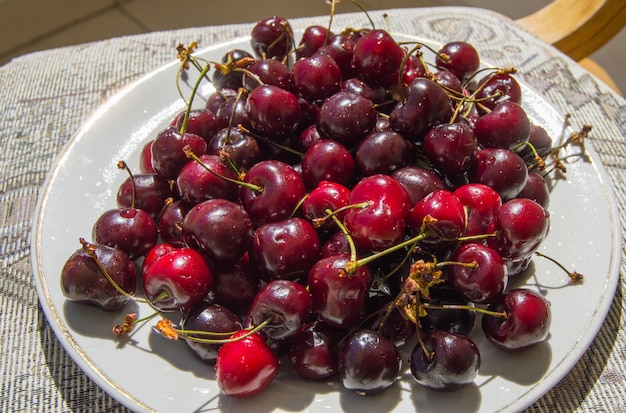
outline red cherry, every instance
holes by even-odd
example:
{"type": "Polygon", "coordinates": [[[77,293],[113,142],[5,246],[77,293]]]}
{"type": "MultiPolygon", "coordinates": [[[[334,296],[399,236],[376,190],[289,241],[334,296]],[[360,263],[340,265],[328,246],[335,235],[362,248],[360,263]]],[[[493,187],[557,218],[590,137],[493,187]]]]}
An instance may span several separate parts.
{"type": "MultiPolygon", "coordinates": [[[[254,333],[244,338],[223,344],[218,353],[215,367],[217,383],[222,393],[228,396],[242,398],[254,396],[267,388],[278,374],[279,362],[277,357],[265,342],[259,333],[254,333]]],[[[235,334],[233,338],[240,337],[249,332],[242,330],[235,334]]]]}

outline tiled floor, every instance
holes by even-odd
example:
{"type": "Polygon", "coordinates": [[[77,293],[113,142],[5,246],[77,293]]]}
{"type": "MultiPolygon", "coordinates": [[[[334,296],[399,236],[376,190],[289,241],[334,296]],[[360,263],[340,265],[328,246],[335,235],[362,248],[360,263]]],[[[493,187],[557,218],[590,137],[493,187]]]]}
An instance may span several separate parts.
{"type": "MultiPolygon", "coordinates": [[[[0,66],[16,56],[34,51],[119,36],[159,30],[254,21],[267,17],[268,13],[278,14],[286,18],[328,14],[329,7],[324,0],[237,0],[230,2],[210,0],[0,0],[0,66]]],[[[515,19],[530,13],[549,3],[549,0],[528,0],[521,2],[494,0],[360,0],[360,4],[368,10],[384,8],[430,6],[472,6],[492,9],[515,19]]],[[[626,38],[626,31],[623,32],[591,57],[611,75],[622,91],[626,91],[626,72],[622,69],[626,64],[626,54],[622,54],[622,43],[626,38]]],[[[348,0],[338,5],[338,11],[358,11],[348,0]]]]}

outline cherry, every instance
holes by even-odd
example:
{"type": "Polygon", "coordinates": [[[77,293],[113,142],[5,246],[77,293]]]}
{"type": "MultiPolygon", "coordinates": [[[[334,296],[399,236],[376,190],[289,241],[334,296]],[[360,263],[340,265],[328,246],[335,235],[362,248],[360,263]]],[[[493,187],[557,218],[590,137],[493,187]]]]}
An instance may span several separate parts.
{"type": "Polygon", "coordinates": [[[422,343],[416,344],[411,354],[409,363],[412,374],[416,382],[430,389],[441,391],[449,391],[456,390],[473,382],[477,375],[481,361],[480,353],[474,342],[466,336],[442,331],[435,331],[422,339],[422,343]]]}
{"type": "Polygon", "coordinates": [[[285,58],[292,47],[293,39],[292,41],[293,31],[289,22],[284,18],[277,16],[272,16],[257,22],[250,32],[251,39],[250,41],[252,49],[255,55],[260,58],[275,58],[280,61],[285,58]]]}
{"type": "Polygon", "coordinates": [[[129,208],[117,208],[108,210],[101,214],[94,224],[92,230],[92,238],[95,243],[102,244],[121,249],[128,254],[132,261],[144,255],[153,247],[158,243],[158,227],[156,222],[149,213],[137,208],[127,207],[129,208]]]}
{"type": "Polygon", "coordinates": [[[386,90],[381,86],[376,87],[372,86],[357,78],[350,78],[342,81],[340,85],[340,91],[348,92],[353,93],[360,94],[367,98],[375,104],[384,102],[388,98],[388,94],[386,90]]]}
{"type": "Polygon", "coordinates": [[[225,153],[231,162],[238,168],[246,170],[250,168],[262,159],[261,149],[256,139],[242,130],[236,127],[228,127],[220,130],[212,137],[208,144],[207,152],[208,154],[224,156],[225,153]]]}
{"type": "Polygon", "coordinates": [[[319,49],[319,53],[329,54],[337,64],[341,70],[343,79],[351,78],[355,76],[355,71],[352,65],[352,60],[354,52],[355,42],[350,37],[343,34],[336,34],[329,37],[326,44],[319,49]]]}
{"type": "Polygon", "coordinates": [[[535,252],[547,235],[549,224],[549,213],[537,203],[527,198],[517,198],[506,202],[499,208],[496,214],[493,226],[496,236],[487,238],[487,244],[494,249],[507,261],[517,261],[525,259],[535,252]]]}
{"type": "Polygon", "coordinates": [[[320,380],[331,377],[337,373],[337,358],[335,349],[337,340],[338,333],[320,321],[313,321],[313,322],[303,325],[293,338],[289,349],[288,358],[290,364],[296,373],[305,378],[315,380],[320,380]]]}
{"type": "Polygon", "coordinates": [[[268,85],[262,85],[251,91],[246,101],[246,111],[248,115],[251,127],[260,134],[273,138],[283,138],[292,134],[297,130],[300,113],[300,109],[298,98],[292,93],[276,86],[268,85]],[[282,103],[278,106],[276,102],[282,103]]]}
{"type": "Polygon", "coordinates": [[[455,74],[447,70],[439,70],[432,74],[434,80],[448,91],[452,95],[461,96],[465,96],[465,90],[461,81],[455,74]]]}
{"type": "Polygon", "coordinates": [[[321,48],[324,47],[328,38],[333,35],[326,27],[318,25],[310,25],[306,27],[296,50],[296,59],[299,59],[311,56],[321,48]]]}
{"type": "Polygon", "coordinates": [[[528,141],[530,134],[530,121],[525,111],[520,104],[510,101],[504,101],[496,105],[490,113],[484,115],[477,120],[474,125],[474,133],[481,147],[494,148],[514,149],[522,143],[528,141]]]}
{"type": "MultiPolygon", "coordinates": [[[[197,109],[193,109],[189,111],[185,132],[196,135],[201,136],[204,140],[208,142],[219,127],[219,124],[215,114],[206,108],[201,108],[197,109]]],[[[187,111],[186,110],[181,112],[172,120],[171,125],[175,127],[180,131],[187,111]]]]}
{"type": "Polygon", "coordinates": [[[461,41],[455,41],[446,43],[442,46],[435,59],[436,67],[448,70],[461,80],[464,80],[478,70],[480,63],[480,59],[478,53],[474,47],[469,43],[461,41]]]}
{"type": "Polygon", "coordinates": [[[476,161],[470,173],[470,181],[476,183],[481,183],[494,189],[501,197],[503,201],[515,198],[524,187],[528,178],[528,170],[526,164],[520,156],[513,152],[507,149],[497,148],[485,148],[478,151],[476,155],[476,161]]]}
{"type": "Polygon", "coordinates": [[[480,101],[481,106],[491,110],[499,103],[506,101],[514,102],[520,104],[522,99],[522,91],[520,86],[516,79],[509,73],[501,72],[503,73],[490,73],[479,80],[476,93],[475,98],[480,101]]]}
{"type": "Polygon", "coordinates": [[[247,67],[242,79],[243,85],[246,90],[250,91],[264,84],[276,86],[282,89],[293,91],[293,85],[290,68],[283,62],[275,59],[263,59],[257,60],[247,67]]]}
{"type": "Polygon", "coordinates": [[[468,265],[452,265],[448,272],[448,280],[455,290],[469,301],[479,304],[489,304],[499,299],[507,286],[508,276],[506,264],[500,255],[491,248],[479,243],[468,243],[461,246],[455,250],[450,259],[451,261],[468,265]]]}
{"type": "Polygon", "coordinates": [[[332,57],[327,54],[321,53],[317,53],[309,57],[305,57],[300,59],[295,62],[291,70],[293,86],[298,95],[311,102],[321,101],[335,93],[339,90],[342,77],[341,70],[332,57]]]}
{"type": "MultiPolygon", "coordinates": [[[[421,331],[427,333],[437,331],[446,331],[451,333],[469,336],[474,327],[476,319],[476,311],[466,309],[466,308],[432,308],[427,310],[426,315],[420,318],[421,331]]],[[[467,299],[463,297],[450,286],[446,283],[444,287],[436,286],[430,291],[431,299],[427,301],[429,305],[436,306],[471,306],[467,299]]]]}
{"type": "Polygon", "coordinates": [[[134,294],[136,287],[136,272],[134,264],[125,252],[119,249],[100,244],[93,244],[81,239],[82,247],[74,252],[66,261],[61,271],[61,290],[66,299],[72,301],[86,303],[93,305],[105,311],[116,311],[122,308],[130,299],[130,294],[134,294]],[[118,289],[111,283],[108,277],[120,288],[118,289]]]}
{"type": "Polygon", "coordinates": [[[419,234],[424,226],[430,237],[423,241],[436,242],[454,240],[462,235],[466,226],[466,219],[464,207],[457,197],[451,192],[447,190],[436,190],[425,197],[416,204],[411,211],[410,216],[410,222],[411,228],[414,234],[419,234]]]}
{"type": "Polygon", "coordinates": [[[134,207],[146,211],[156,220],[161,212],[168,198],[175,196],[169,181],[162,176],[156,173],[140,173],[127,178],[119,187],[116,197],[116,202],[118,207],[123,208],[134,207]]]}
{"type": "Polygon", "coordinates": [[[344,223],[357,248],[368,251],[381,251],[393,246],[403,240],[411,207],[411,201],[408,193],[400,183],[387,175],[378,174],[361,179],[352,189],[349,200],[349,205],[366,204],[368,206],[348,209],[345,214],[344,223]]]}
{"type": "Polygon", "coordinates": [[[373,394],[378,393],[389,387],[396,382],[401,368],[401,359],[398,350],[392,341],[369,329],[359,329],[346,337],[342,342],[338,350],[338,373],[344,387],[359,394],[373,394]]]}
{"type": "Polygon", "coordinates": [[[395,170],[409,165],[412,159],[412,144],[398,133],[390,130],[384,131],[374,131],[365,136],[358,145],[355,155],[355,161],[359,172],[364,176],[369,176],[377,174],[392,174],[395,170]]]}
{"type": "MultiPolygon", "coordinates": [[[[318,219],[324,220],[319,229],[327,233],[334,233],[340,229],[333,219],[325,219],[323,218],[327,216],[327,209],[334,212],[348,205],[350,193],[348,188],[338,183],[326,181],[321,181],[318,185],[309,192],[302,205],[302,213],[305,218],[311,221],[318,219]]],[[[342,222],[345,215],[344,210],[336,213],[337,218],[342,222]]]]}
{"type": "Polygon", "coordinates": [[[154,140],[151,148],[152,154],[152,163],[154,168],[159,174],[168,179],[176,179],[183,166],[190,162],[182,148],[189,146],[195,154],[200,155],[206,153],[207,145],[204,139],[198,135],[187,133],[182,133],[175,127],[169,127],[160,132],[154,140]]]}
{"type": "Polygon", "coordinates": [[[256,188],[245,186],[240,187],[240,195],[242,204],[250,216],[255,226],[259,226],[270,222],[276,222],[289,218],[306,192],[306,188],[301,176],[292,166],[281,161],[275,160],[264,160],[254,165],[248,172],[243,180],[245,184],[256,186],[256,188]]]}
{"type": "Polygon", "coordinates": [[[407,85],[417,78],[421,77],[425,77],[427,72],[426,68],[422,61],[418,56],[414,55],[409,55],[404,64],[402,76],[402,85],[406,86],[407,85]]]}
{"type": "Polygon", "coordinates": [[[545,340],[548,335],[551,322],[551,316],[550,305],[543,295],[528,289],[515,289],[506,293],[495,303],[489,306],[489,310],[498,312],[502,311],[506,312],[506,317],[500,317],[489,315],[483,315],[482,324],[483,331],[490,342],[505,350],[518,350],[530,347],[545,340]]]}
{"type": "Polygon", "coordinates": [[[345,267],[350,259],[350,254],[344,253],[338,253],[316,261],[308,275],[308,283],[312,301],[312,308],[321,320],[333,327],[344,329],[356,326],[361,320],[365,312],[365,300],[372,281],[372,276],[367,266],[360,266],[353,274],[347,274],[345,267]]]}
{"type": "Polygon", "coordinates": [[[232,182],[238,180],[238,174],[222,160],[220,156],[205,154],[198,157],[197,161],[187,163],[181,170],[176,180],[176,187],[181,198],[189,203],[196,204],[206,200],[220,198],[232,201],[238,201],[239,197],[239,188],[237,184],[232,182]]]}
{"type": "Polygon", "coordinates": [[[178,200],[169,204],[165,207],[157,224],[162,242],[177,247],[182,247],[186,246],[183,239],[182,229],[184,218],[188,212],[192,207],[192,205],[182,200],[178,200]]]}
{"type": "Polygon", "coordinates": [[[244,329],[231,337],[236,340],[222,344],[218,353],[215,366],[217,384],[223,394],[231,397],[244,398],[254,396],[267,388],[278,374],[279,366],[278,358],[268,346],[259,333],[250,333],[244,329]]]}
{"type": "Polygon", "coordinates": [[[321,258],[329,257],[330,256],[341,253],[345,253],[349,254],[351,252],[349,243],[348,238],[344,232],[340,230],[330,235],[327,239],[322,246],[321,253],[321,258]]]}
{"type": "Polygon", "coordinates": [[[549,188],[543,176],[535,172],[529,173],[527,181],[525,185],[517,196],[521,198],[528,198],[540,204],[545,209],[549,208],[550,194],[549,188]]]}
{"type": "Polygon", "coordinates": [[[249,214],[240,204],[224,199],[211,199],[200,203],[193,206],[184,218],[182,229],[183,239],[186,245],[199,251],[213,263],[233,262],[239,260],[248,249],[252,241],[253,233],[253,225],[249,214]]]}
{"type": "MultiPolygon", "coordinates": [[[[232,89],[237,90],[243,86],[242,78],[244,74],[240,71],[236,70],[231,70],[227,73],[224,73],[220,70],[214,70],[210,81],[217,90],[226,89],[232,89]]],[[[221,62],[226,65],[228,65],[236,62],[238,68],[247,68],[250,64],[242,64],[242,62],[253,61],[253,56],[248,52],[241,49],[231,49],[222,57],[221,62]]]]}
{"type": "Polygon", "coordinates": [[[311,297],[305,286],[299,283],[288,280],[273,280],[263,286],[257,294],[250,307],[249,316],[254,325],[259,325],[267,320],[270,320],[263,328],[263,333],[271,339],[280,340],[294,335],[308,319],[311,312],[312,304],[311,297]]]}
{"type": "Polygon", "coordinates": [[[260,278],[267,282],[278,279],[296,280],[307,275],[309,270],[320,256],[321,243],[318,233],[311,223],[303,218],[294,217],[281,221],[264,224],[255,230],[249,250],[249,257],[252,266],[260,278]]]}
{"type": "Polygon", "coordinates": [[[233,263],[218,263],[214,271],[214,280],[213,287],[211,292],[213,296],[215,303],[224,306],[239,315],[245,314],[249,309],[251,304],[260,288],[261,280],[250,264],[247,252],[237,261],[233,263]]]}
{"type": "Polygon", "coordinates": [[[323,181],[328,181],[337,183],[346,186],[350,186],[354,177],[356,168],[353,156],[345,146],[334,140],[327,139],[323,139],[312,145],[307,151],[302,158],[301,166],[302,168],[302,177],[307,188],[313,188],[323,181]]]}
{"type": "Polygon", "coordinates": [[[142,173],[156,173],[156,172],[152,165],[152,154],[151,150],[153,141],[149,140],[142,148],[139,157],[139,171],[142,173]]]}
{"type": "MultiPolygon", "coordinates": [[[[185,313],[181,321],[182,328],[185,330],[202,331],[209,333],[226,333],[241,330],[242,324],[238,317],[231,311],[225,307],[216,304],[212,304],[205,302],[201,302],[185,313]]],[[[202,342],[187,338],[184,341],[188,349],[201,360],[208,364],[215,364],[218,352],[222,344],[218,344],[202,342]]],[[[210,339],[219,340],[224,338],[219,334],[203,334],[197,336],[203,339],[210,339]]]]}
{"type": "Polygon", "coordinates": [[[160,311],[184,311],[190,309],[202,301],[212,288],[213,274],[209,264],[199,252],[190,248],[178,248],[164,244],[160,244],[148,254],[142,266],[142,282],[144,292],[151,305],[160,311]]]}
{"type": "Polygon", "coordinates": [[[470,183],[458,187],[453,193],[465,207],[467,216],[467,224],[464,235],[471,236],[487,234],[492,226],[493,221],[498,210],[502,204],[501,196],[492,188],[486,185],[478,183],[470,183]]]}
{"type": "Polygon", "coordinates": [[[352,64],[358,76],[367,83],[374,85],[378,85],[388,88],[398,84],[400,68],[404,58],[405,54],[403,50],[387,31],[379,29],[370,30],[356,42],[353,53],[352,64]]]}
{"type": "Polygon", "coordinates": [[[412,141],[421,141],[430,128],[435,124],[447,122],[452,117],[452,107],[449,95],[438,83],[426,78],[415,78],[404,90],[405,100],[399,102],[390,113],[389,118],[390,127],[401,134],[406,138],[412,141]]]}
{"type": "Polygon", "coordinates": [[[398,181],[408,192],[413,206],[428,194],[436,190],[445,189],[445,184],[439,175],[432,171],[422,167],[409,165],[396,170],[391,175],[394,179],[398,181]]]}
{"type": "Polygon", "coordinates": [[[331,139],[335,140],[349,148],[358,143],[362,137],[374,129],[377,119],[377,112],[373,102],[362,95],[350,92],[340,92],[334,94],[324,101],[320,109],[320,116],[316,125],[318,131],[323,138],[331,139]]]}
{"type": "Polygon", "coordinates": [[[467,172],[473,165],[478,147],[478,142],[475,135],[470,126],[464,123],[449,123],[435,126],[431,128],[424,138],[424,151],[428,158],[435,168],[444,174],[457,175],[467,172]]]}
{"type": "Polygon", "coordinates": [[[228,97],[217,107],[216,115],[218,126],[218,130],[232,126],[241,126],[249,129],[251,126],[250,118],[246,108],[246,101],[248,96],[247,92],[242,92],[234,96],[228,97]]]}

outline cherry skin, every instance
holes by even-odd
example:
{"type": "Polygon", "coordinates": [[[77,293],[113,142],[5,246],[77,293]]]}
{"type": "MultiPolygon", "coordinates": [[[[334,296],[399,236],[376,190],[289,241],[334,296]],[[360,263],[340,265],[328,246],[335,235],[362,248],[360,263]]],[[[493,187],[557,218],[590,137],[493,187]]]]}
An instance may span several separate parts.
{"type": "Polygon", "coordinates": [[[482,147],[493,148],[514,149],[522,143],[528,141],[530,134],[530,121],[525,111],[522,106],[514,102],[506,101],[496,105],[490,113],[484,115],[478,119],[474,125],[474,133],[479,143],[482,147]]]}
{"type": "Polygon", "coordinates": [[[467,172],[473,165],[478,147],[478,142],[475,135],[470,126],[464,123],[448,123],[435,126],[428,132],[424,138],[424,151],[435,168],[439,171],[444,174],[458,175],[467,172]]]}
{"type": "Polygon", "coordinates": [[[412,374],[416,382],[428,388],[439,391],[453,391],[472,383],[477,376],[481,361],[479,350],[473,341],[466,336],[442,331],[436,331],[423,338],[424,345],[432,356],[427,355],[420,343],[416,344],[411,354],[409,363],[412,374]]]}
{"type": "Polygon", "coordinates": [[[153,141],[149,140],[143,147],[140,153],[139,164],[139,171],[142,173],[157,173],[152,165],[152,154],[151,150],[153,141]]]}
{"type": "Polygon", "coordinates": [[[129,255],[130,259],[134,260],[146,254],[149,250],[155,246],[158,240],[158,227],[156,222],[149,213],[139,209],[138,208],[117,208],[108,210],[101,214],[94,224],[92,230],[92,238],[95,243],[102,244],[121,249],[129,255]]]}
{"type": "Polygon", "coordinates": [[[320,109],[320,116],[316,125],[318,131],[323,138],[336,140],[343,145],[350,148],[359,142],[361,138],[374,129],[377,119],[377,112],[373,102],[362,95],[351,92],[337,92],[324,101],[320,109]]]}
{"type": "Polygon", "coordinates": [[[276,58],[276,60],[282,60],[286,57],[288,52],[292,49],[292,41],[293,31],[288,20],[279,16],[273,16],[264,19],[256,23],[252,29],[250,34],[251,38],[251,46],[255,55],[260,58],[276,58]]]}
{"type": "Polygon", "coordinates": [[[296,50],[296,59],[300,59],[306,57],[310,57],[321,48],[325,45],[326,40],[333,35],[326,27],[318,25],[311,25],[306,27],[296,50]]]}
{"type": "Polygon", "coordinates": [[[87,252],[86,248],[93,248],[96,256],[108,274],[119,287],[128,294],[134,294],[136,289],[136,272],[134,264],[125,252],[119,249],[100,244],[92,244],[82,240],[83,247],[75,251],[66,261],[61,271],[61,290],[65,298],[71,301],[86,303],[93,305],[105,311],[116,311],[124,307],[130,298],[119,291],[110,283],[92,256],[87,252]]]}
{"type": "Polygon", "coordinates": [[[474,47],[469,43],[461,41],[455,41],[444,44],[441,48],[435,59],[435,63],[438,68],[442,68],[451,72],[461,80],[464,80],[478,70],[480,63],[480,59],[478,53],[474,47]]]}
{"type": "Polygon", "coordinates": [[[179,248],[160,244],[148,254],[142,266],[142,280],[144,292],[151,305],[160,311],[183,311],[191,309],[205,298],[211,289],[213,281],[213,274],[206,259],[197,251],[187,247],[179,248]]]}
{"type": "Polygon", "coordinates": [[[447,190],[438,190],[429,194],[415,205],[411,211],[410,218],[411,229],[415,235],[419,234],[426,223],[426,231],[431,235],[423,241],[437,242],[454,240],[462,235],[466,226],[466,218],[463,206],[457,197],[451,192],[447,190]],[[434,222],[426,220],[427,218],[434,219],[434,222]]]}
{"type": "Polygon", "coordinates": [[[278,358],[272,351],[258,332],[242,338],[246,334],[250,334],[244,329],[232,336],[241,339],[223,344],[218,353],[215,366],[217,384],[223,395],[240,398],[252,397],[267,388],[278,374],[279,366],[278,358]]]}
{"type": "Polygon", "coordinates": [[[246,101],[246,111],[248,115],[251,127],[258,133],[262,135],[266,135],[272,138],[283,138],[294,133],[297,129],[300,116],[300,109],[298,98],[292,93],[276,86],[268,85],[262,85],[251,91],[246,101]],[[275,104],[280,101],[280,105],[275,104]]]}
{"type": "Polygon", "coordinates": [[[309,270],[320,256],[321,243],[318,233],[311,223],[303,218],[293,217],[282,221],[264,224],[255,230],[249,250],[250,263],[260,278],[266,282],[279,279],[296,280],[307,275],[309,270]]]}
{"type": "Polygon", "coordinates": [[[350,205],[368,203],[368,205],[361,208],[351,208],[346,211],[344,222],[345,226],[352,237],[357,248],[374,252],[381,251],[399,243],[404,238],[406,225],[409,218],[411,203],[409,195],[402,185],[388,175],[377,174],[362,179],[352,189],[349,200],[350,205]]]}
{"type": "Polygon", "coordinates": [[[249,313],[253,325],[259,325],[267,320],[271,320],[262,330],[265,335],[271,339],[280,340],[294,335],[309,318],[312,306],[311,296],[304,285],[288,280],[273,280],[263,286],[258,293],[251,305],[249,313]]]}
{"type": "Polygon", "coordinates": [[[288,355],[288,359],[294,371],[304,378],[315,380],[320,380],[328,378],[337,373],[337,359],[336,352],[337,332],[332,329],[320,321],[314,321],[301,327],[300,329],[292,339],[288,355]]]}
{"type": "Polygon", "coordinates": [[[226,153],[232,163],[238,168],[247,170],[262,159],[261,151],[257,140],[236,127],[220,129],[211,139],[208,144],[207,153],[214,155],[222,155],[226,153]]]}
{"type": "Polygon", "coordinates": [[[362,176],[369,176],[377,174],[391,174],[396,170],[406,166],[412,161],[412,144],[397,132],[388,130],[386,131],[374,131],[365,136],[358,145],[355,155],[355,160],[357,168],[362,176]]]}
{"type": "Polygon", "coordinates": [[[323,139],[313,145],[307,150],[302,158],[302,177],[307,187],[311,189],[315,187],[322,181],[328,181],[337,183],[346,186],[351,186],[356,170],[355,160],[350,152],[345,146],[334,140],[323,139]]]}
{"type": "Polygon", "coordinates": [[[260,289],[261,281],[259,277],[250,264],[247,252],[237,261],[233,263],[218,263],[215,268],[214,273],[214,281],[211,293],[215,303],[226,307],[238,315],[245,315],[248,311],[253,300],[260,289]]]}
{"type": "Polygon", "coordinates": [[[483,184],[475,183],[471,183],[460,186],[452,193],[461,201],[467,212],[467,224],[464,235],[469,236],[487,234],[492,227],[495,216],[502,203],[500,195],[491,187],[483,184]]]}
{"type": "Polygon", "coordinates": [[[472,169],[469,174],[471,182],[484,184],[494,189],[501,197],[503,201],[515,198],[524,187],[528,178],[528,169],[525,163],[521,157],[515,153],[507,149],[499,148],[485,148],[478,151],[476,155],[476,161],[472,169]]]}
{"type": "Polygon", "coordinates": [[[535,252],[547,235],[549,224],[549,213],[537,203],[527,198],[517,198],[506,202],[499,208],[495,216],[493,228],[497,235],[487,238],[487,244],[494,249],[507,261],[517,261],[525,259],[535,252]]]}
{"type": "Polygon", "coordinates": [[[139,173],[127,178],[120,186],[116,198],[117,206],[121,208],[128,207],[134,207],[146,211],[155,219],[159,216],[168,198],[176,196],[172,189],[169,181],[162,176],[156,173],[139,173]]]}
{"type": "Polygon", "coordinates": [[[525,185],[517,196],[521,198],[528,198],[540,204],[545,209],[549,208],[550,194],[549,188],[543,176],[536,172],[529,173],[527,181],[525,185]]]}
{"type": "Polygon", "coordinates": [[[310,270],[308,276],[308,283],[312,299],[312,308],[321,320],[332,327],[343,329],[354,327],[360,322],[365,312],[365,300],[372,281],[372,275],[367,266],[361,266],[352,275],[346,272],[345,267],[350,259],[350,255],[346,253],[338,253],[318,260],[310,270]]]}
{"type": "Polygon", "coordinates": [[[242,81],[245,89],[250,91],[264,84],[276,86],[282,89],[292,91],[293,87],[290,68],[284,62],[274,59],[262,59],[256,61],[247,67],[246,73],[244,73],[242,81]]]}
{"type": "Polygon", "coordinates": [[[520,86],[516,79],[511,74],[505,73],[490,73],[479,80],[478,87],[478,91],[476,94],[476,99],[480,99],[481,105],[491,110],[499,103],[506,101],[514,102],[520,104],[522,99],[522,91],[520,86]]]}
{"type": "MultiPolygon", "coordinates": [[[[194,109],[190,110],[187,121],[185,132],[188,133],[200,136],[207,142],[210,140],[213,135],[219,128],[219,124],[215,114],[206,108],[202,108],[198,109],[194,109]]],[[[180,131],[184,122],[184,118],[186,114],[186,110],[181,112],[172,120],[171,125],[175,127],[180,131]]]]}
{"type": "Polygon", "coordinates": [[[240,191],[241,203],[248,213],[255,226],[260,226],[267,223],[280,221],[289,218],[306,192],[306,187],[300,174],[291,166],[284,162],[276,160],[265,160],[256,164],[249,170],[244,179],[245,183],[259,186],[259,190],[241,186],[240,191]]]}
{"type": "Polygon", "coordinates": [[[310,102],[321,101],[335,93],[339,90],[342,77],[341,70],[332,57],[327,54],[321,53],[317,53],[311,56],[299,59],[294,64],[291,71],[293,86],[298,95],[310,102]]]}
{"type": "MultiPolygon", "coordinates": [[[[242,329],[242,324],[238,317],[231,311],[225,307],[215,304],[210,304],[206,302],[201,302],[186,313],[181,321],[182,329],[189,330],[222,333],[234,332],[242,329]]],[[[191,339],[185,339],[184,341],[187,347],[194,355],[207,364],[215,364],[218,352],[221,344],[202,343],[191,339]]],[[[203,334],[198,338],[205,338],[218,340],[223,339],[223,335],[218,334],[212,335],[207,335],[203,334]]]]}
{"type": "Polygon", "coordinates": [[[490,342],[505,350],[519,350],[533,346],[545,340],[548,335],[551,322],[551,316],[550,305],[543,295],[528,289],[514,289],[503,295],[501,299],[487,308],[497,312],[503,311],[507,314],[506,318],[494,316],[483,316],[482,323],[483,331],[490,342]]]}
{"type": "Polygon", "coordinates": [[[151,148],[152,156],[152,164],[157,173],[168,179],[176,179],[182,167],[190,161],[183,150],[184,147],[189,146],[192,152],[199,156],[205,153],[207,148],[207,143],[201,136],[189,133],[182,133],[175,127],[170,127],[160,132],[154,140],[151,148]]]}
{"type": "Polygon", "coordinates": [[[469,264],[476,264],[476,268],[460,265],[452,265],[448,272],[448,279],[454,289],[469,301],[478,304],[488,304],[494,302],[501,297],[508,283],[508,276],[507,267],[501,256],[493,249],[478,243],[468,243],[461,246],[455,250],[450,259],[455,262],[469,264]]]}
{"type": "Polygon", "coordinates": [[[386,389],[396,382],[401,368],[401,359],[398,350],[392,341],[379,335],[376,331],[368,329],[361,329],[354,332],[344,339],[338,350],[338,373],[344,387],[359,394],[376,394],[386,389]]]}
{"type": "MultiPolygon", "coordinates": [[[[334,182],[322,181],[314,188],[309,193],[302,205],[302,213],[305,218],[313,222],[314,220],[324,218],[327,214],[327,210],[336,211],[341,208],[347,206],[349,201],[350,191],[347,187],[334,182]]],[[[333,233],[339,230],[337,223],[332,219],[325,219],[319,228],[326,233],[333,233]]],[[[344,210],[336,214],[337,218],[342,222],[345,215],[344,210]]]]}
{"type": "Polygon", "coordinates": [[[247,251],[252,241],[253,233],[253,225],[250,217],[246,210],[239,204],[225,199],[211,199],[194,205],[186,215],[183,222],[182,231],[183,239],[186,245],[199,251],[208,258],[210,262],[215,263],[234,262],[240,259],[247,251]]]}
{"type": "Polygon", "coordinates": [[[184,218],[188,212],[192,207],[192,205],[182,200],[177,200],[167,205],[163,210],[160,218],[157,224],[159,229],[159,233],[162,242],[178,247],[182,247],[186,246],[183,239],[182,229],[184,218]]]}
{"type": "Polygon", "coordinates": [[[403,50],[391,36],[387,31],[376,29],[368,32],[356,42],[353,53],[352,64],[359,78],[363,79],[367,83],[374,85],[379,85],[385,88],[390,88],[394,85],[398,84],[400,68],[405,55],[403,50]]]}
{"type": "Polygon", "coordinates": [[[399,169],[393,172],[391,176],[401,184],[408,192],[413,206],[431,192],[438,190],[445,189],[445,185],[441,177],[433,171],[417,166],[410,165],[399,169]]]}
{"type": "Polygon", "coordinates": [[[197,161],[187,163],[181,170],[176,180],[176,187],[181,198],[185,201],[194,204],[196,204],[206,200],[219,198],[237,202],[239,198],[239,186],[231,181],[238,181],[238,175],[217,155],[204,154],[199,157],[197,161]]]}

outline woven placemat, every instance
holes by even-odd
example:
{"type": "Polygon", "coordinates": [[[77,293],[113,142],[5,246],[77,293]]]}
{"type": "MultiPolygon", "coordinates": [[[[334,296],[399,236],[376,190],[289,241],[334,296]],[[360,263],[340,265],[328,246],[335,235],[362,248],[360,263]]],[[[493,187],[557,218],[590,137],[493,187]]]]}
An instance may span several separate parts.
{"type": "MultiPolygon", "coordinates": [[[[251,24],[205,27],[137,35],[30,54],[16,59],[0,68],[0,316],[2,325],[0,369],[2,384],[0,411],[72,411],[125,412],[125,408],[104,392],[82,372],[59,344],[42,312],[34,285],[30,254],[30,239],[37,197],[57,154],[94,110],[123,87],[174,58],[176,44],[197,41],[201,47],[248,34],[251,24]]],[[[501,66],[510,66],[512,55],[523,79],[541,92],[560,110],[571,113],[573,119],[596,119],[591,140],[605,167],[615,190],[623,234],[626,178],[626,103],[564,56],[511,25],[508,19],[484,10],[451,8],[392,10],[387,12],[396,32],[422,34],[436,41],[466,40],[477,46],[483,58],[501,66]]],[[[529,408],[529,412],[580,412],[624,411],[626,407],[626,363],[622,279],[606,321],[589,350],[566,377],[551,391],[529,408]]],[[[335,27],[363,27],[369,24],[361,13],[335,16],[335,27]]],[[[327,24],[327,17],[290,20],[295,29],[312,24],[327,24]]],[[[385,22],[380,12],[372,13],[377,22],[385,22]]]]}

